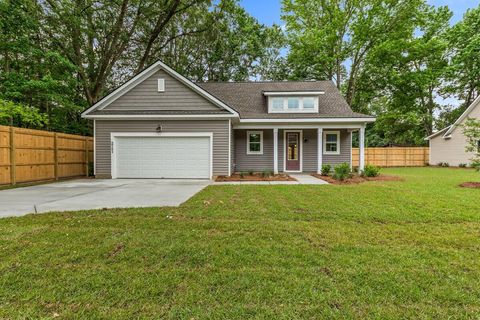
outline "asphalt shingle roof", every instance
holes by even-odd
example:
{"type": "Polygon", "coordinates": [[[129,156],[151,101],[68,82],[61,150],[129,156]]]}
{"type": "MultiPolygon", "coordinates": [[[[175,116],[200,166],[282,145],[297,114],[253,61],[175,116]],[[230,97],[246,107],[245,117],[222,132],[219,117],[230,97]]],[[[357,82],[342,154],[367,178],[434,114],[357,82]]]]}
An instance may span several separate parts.
{"type": "Polygon", "coordinates": [[[195,83],[200,87],[214,96],[238,112],[243,119],[261,119],[274,118],[278,119],[301,118],[364,118],[372,116],[353,112],[332,81],[283,81],[281,82],[215,82],[195,83]],[[267,98],[263,93],[269,91],[279,91],[283,92],[294,91],[322,91],[326,93],[319,96],[319,113],[279,113],[273,114],[268,112],[267,98]]]}

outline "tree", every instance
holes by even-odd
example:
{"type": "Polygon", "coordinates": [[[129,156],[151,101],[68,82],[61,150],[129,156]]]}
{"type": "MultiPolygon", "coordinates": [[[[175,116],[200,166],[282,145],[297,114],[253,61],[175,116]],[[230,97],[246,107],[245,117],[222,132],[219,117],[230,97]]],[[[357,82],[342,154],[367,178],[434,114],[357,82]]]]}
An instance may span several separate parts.
{"type": "Polygon", "coordinates": [[[388,39],[398,39],[410,35],[414,30],[415,26],[414,21],[417,13],[423,5],[423,0],[337,0],[333,1],[319,0],[283,0],[283,18],[286,23],[287,36],[290,47],[288,59],[292,66],[292,78],[299,79],[327,79],[335,81],[339,89],[343,89],[347,102],[351,105],[357,92],[358,79],[361,74],[370,51],[388,39]]]}
{"type": "Polygon", "coordinates": [[[462,21],[458,22],[448,33],[448,37],[451,54],[451,62],[448,71],[449,86],[446,88],[446,92],[455,95],[458,99],[463,100],[462,108],[464,109],[470,105],[480,93],[480,6],[474,9],[469,9],[464,16],[462,21]]]}
{"type": "Polygon", "coordinates": [[[36,123],[50,129],[68,131],[69,120],[79,121],[78,112],[85,107],[77,93],[78,82],[75,76],[75,67],[59,53],[52,49],[48,42],[48,38],[42,33],[39,21],[38,8],[34,2],[22,0],[0,1],[0,56],[2,63],[0,67],[0,98],[12,101],[30,108],[37,108],[40,113],[46,114],[49,121],[41,121],[36,123]],[[61,112],[66,116],[59,121],[53,121],[57,112],[61,112]]]}
{"type": "Polygon", "coordinates": [[[0,125],[11,125],[19,127],[33,128],[37,128],[45,126],[48,122],[47,114],[42,114],[38,109],[31,106],[27,106],[9,101],[4,100],[0,99],[0,125]]]}
{"type": "Polygon", "coordinates": [[[377,121],[374,126],[377,135],[382,137],[384,144],[409,144],[420,145],[425,143],[424,138],[432,133],[433,127],[434,115],[444,108],[438,100],[443,88],[445,75],[448,64],[448,44],[445,38],[451,13],[449,9],[445,7],[435,8],[426,6],[417,16],[415,31],[410,36],[398,39],[390,39],[377,46],[370,52],[359,80],[358,93],[354,102],[357,108],[365,112],[377,114],[377,121]]]}
{"type": "Polygon", "coordinates": [[[477,171],[480,171],[480,120],[472,118],[468,118],[465,122],[463,126],[463,133],[467,140],[467,145],[465,149],[466,152],[474,154],[471,165],[477,169],[477,171]]]}

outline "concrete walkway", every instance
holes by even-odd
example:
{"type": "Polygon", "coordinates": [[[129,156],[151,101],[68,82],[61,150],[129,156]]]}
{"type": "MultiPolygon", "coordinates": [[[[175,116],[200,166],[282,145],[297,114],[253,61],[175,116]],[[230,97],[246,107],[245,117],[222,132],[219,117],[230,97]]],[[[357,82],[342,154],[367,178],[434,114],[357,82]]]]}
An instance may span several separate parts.
{"type": "Polygon", "coordinates": [[[312,176],[308,174],[288,174],[293,178],[298,181],[238,181],[218,182],[214,182],[213,185],[324,185],[329,183],[325,181],[312,176]]]}
{"type": "Polygon", "coordinates": [[[146,207],[177,206],[186,201],[195,194],[211,183],[211,180],[186,180],[180,179],[176,180],[160,179],[80,179],[34,186],[3,190],[0,191],[0,217],[19,216],[31,213],[40,213],[54,211],[69,211],[110,208],[146,207]]]}

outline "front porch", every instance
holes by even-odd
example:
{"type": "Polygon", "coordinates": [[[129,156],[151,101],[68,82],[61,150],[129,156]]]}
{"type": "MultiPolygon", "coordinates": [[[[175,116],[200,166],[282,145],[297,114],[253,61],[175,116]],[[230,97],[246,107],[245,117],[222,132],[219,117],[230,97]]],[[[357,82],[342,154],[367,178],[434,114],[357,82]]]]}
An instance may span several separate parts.
{"type": "Polygon", "coordinates": [[[232,134],[233,150],[232,154],[233,172],[257,171],[255,172],[270,171],[274,173],[320,173],[323,164],[329,164],[333,166],[342,163],[349,163],[352,167],[352,132],[359,132],[359,145],[360,157],[359,170],[364,170],[364,149],[365,125],[357,126],[295,126],[289,125],[272,127],[258,125],[256,126],[235,126],[232,134]]]}

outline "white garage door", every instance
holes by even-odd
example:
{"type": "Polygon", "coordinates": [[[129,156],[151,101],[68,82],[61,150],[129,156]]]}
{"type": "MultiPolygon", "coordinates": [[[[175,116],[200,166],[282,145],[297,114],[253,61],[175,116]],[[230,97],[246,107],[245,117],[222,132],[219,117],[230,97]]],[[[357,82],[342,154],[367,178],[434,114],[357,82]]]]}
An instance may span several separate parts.
{"type": "Polygon", "coordinates": [[[146,137],[121,136],[114,138],[114,159],[115,159],[113,176],[117,178],[210,178],[210,137],[201,136],[197,137],[158,136],[146,137]]]}

